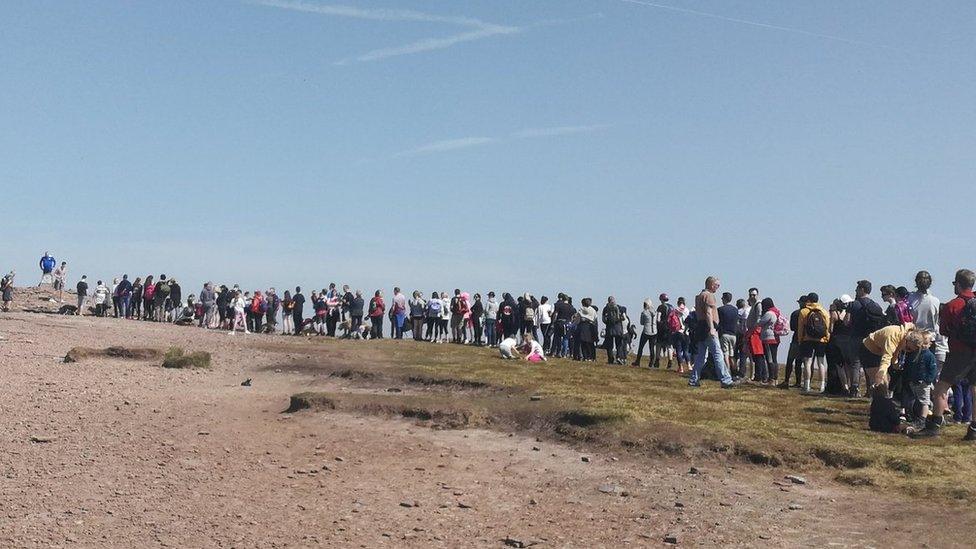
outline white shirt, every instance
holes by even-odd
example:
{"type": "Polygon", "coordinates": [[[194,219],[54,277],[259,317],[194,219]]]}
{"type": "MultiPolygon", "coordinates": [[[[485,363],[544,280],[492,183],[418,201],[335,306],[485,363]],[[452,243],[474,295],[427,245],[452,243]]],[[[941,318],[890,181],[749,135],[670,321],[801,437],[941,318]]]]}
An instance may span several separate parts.
{"type": "Polygon", "coordinates": [[[539,324],[551,324],[551,315],[554,310],[554,306],[550,303],[540,305],[537,311],[537,317],[539,324]]]}
{"type": "Polygon", "coordinates": [[[517,345],[517,341],[513,338],[510,337],[503,340],[499,345],[499,350],[507,354],[511,354],[512,349],[517,345]]]}
{"type": "Polygon", "coordinates": [[[534,354],[538,354],[541,358],[545,359],[544,351],[542,347],[538,341],[532,340],[530,343],[530,348],[528,353],[529,355],[534,354]]]}
{"type": "Polygon", "coordinates": [[[935,354],[940,361],[944,361],[948,350],[946,339],[939,333],[940,309],[941,302],[938,298],[928,293],[915,292],[908,294],[908,305],[916,327],[934,333],[935,354]]]}

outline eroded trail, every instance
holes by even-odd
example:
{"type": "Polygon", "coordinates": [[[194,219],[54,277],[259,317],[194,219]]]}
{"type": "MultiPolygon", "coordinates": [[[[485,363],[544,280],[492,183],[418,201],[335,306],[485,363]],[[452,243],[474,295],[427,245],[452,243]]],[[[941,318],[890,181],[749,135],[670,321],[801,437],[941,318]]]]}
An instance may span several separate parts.
{"type": "MultiPolygon", "coordinates": [[[[17,313],[0,317],[0,352],[4,382],[0,411],[2,425],[0,546],[234,547],[379,546],[506,546],[578,546],[661,545],[672,535],[679,545],[856,546],[951,546],[958,534],[942,525],[964,523],[958,511],[930,508],[916,513],[906,502],[809,476],[806,486],[783,482],[784,470],[717,461],[692,464],[672,459],[655,460],[573,447],[528,436],[478,429],[439,430],[402,420],[332,411],[284,413],[292,394],[308,390],[360,395],[384,391],[349,378],[316,376],[284,366],[307,357],[298,343],[278,348],[268,336],[245,337],[149,323],[17,313]],[[214,368],[209,371],[165,370],[150,362],[102,357],[64,365],[59,360],[72,346],[180,347],[214,352],[214,368]]],[[[305,343],[319,357],[357,351],[358,342],[305,343]]],[[[398,391],[425,393],[425,388],[405,386],[398,391]]],[[[365,345],[396,345],[385,341],[365,345]]]]}

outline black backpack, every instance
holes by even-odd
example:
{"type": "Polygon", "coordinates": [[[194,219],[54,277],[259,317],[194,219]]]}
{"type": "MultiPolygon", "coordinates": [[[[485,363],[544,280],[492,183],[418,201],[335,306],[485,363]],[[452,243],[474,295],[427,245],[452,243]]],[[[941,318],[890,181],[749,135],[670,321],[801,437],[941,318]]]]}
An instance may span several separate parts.
{"type": "Polygon", "coordinates": [[[961,319],[957,335],[957,338],[968,346],[976,348],[976,297],[967,299],[961,314],[961,319]]]}
{"type": "Polygon", "coordinates": [[[889,319],[877,304],[870,300],[865,301],[861,300],[860,302],[862,306],[864,327],[867,333],[872,333],[885,327],[890,325],[889,319]],[[875,308],[872,308],[868,305],[875,305],[875,308]]]}
{"type": "Polygon", "coordinates": [[[818,340],[823,338],[828,334],[827,324],[822,311],[813,309],[811,309],[804,322],[804,337],[818,340]]]}
{"type": "Polygon", "coordinates": [[[606,312],[607,316],[607,324],[615,324],[622,321],[622,319],[619,308],[618,306],[614,304],[608,307],[606,312]]]}

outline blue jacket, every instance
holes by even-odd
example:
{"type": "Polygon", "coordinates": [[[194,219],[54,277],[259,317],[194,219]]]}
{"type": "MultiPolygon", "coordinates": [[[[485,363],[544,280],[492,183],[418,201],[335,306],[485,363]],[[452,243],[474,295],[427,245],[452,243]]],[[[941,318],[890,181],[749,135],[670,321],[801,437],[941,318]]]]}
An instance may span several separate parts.
{"type": "Polygon", "coordinates": [[[930,384],[935,382],[937,374],[937,363],[934,355],[929,349],[925,349],[914,353],[906,353],[905,358],[904,369],[905,375],[910,382],[922,382],[930,384]]]}
{"type": "Polygon", "coordinates": [[[43,273],[52,273],[56,266],[56,260],[53,256],[46,255],[41,258],[39,264],[41,269],[43,273]]]}

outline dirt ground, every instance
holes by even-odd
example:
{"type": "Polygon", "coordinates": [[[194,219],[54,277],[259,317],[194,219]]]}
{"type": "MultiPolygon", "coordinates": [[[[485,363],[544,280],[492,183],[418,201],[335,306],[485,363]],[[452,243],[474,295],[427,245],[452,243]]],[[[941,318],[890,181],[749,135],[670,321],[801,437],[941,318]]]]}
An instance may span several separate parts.
{"type": "MultiPolygon", "coordinates": [[[[864,547],[972,546],[958,535],[973,521],[968,510],[914,503],[867,488],[853,488],[810,474],[802,486],[783,479],[789,471],[734,462],[650,459],[545,441],[524,434],[479,430],[440,430],[404,420],[323,411],[286,413],[290,395],[304,391],[364,391],[347,380],[277,367],[300,357],[303,344],[321,350],[323,344],[291,338],[279,351],[267,343],[283,336],[245,336],[144,322],[14,312],[0,315],[0,365],[4,378],[0,408],[0,504],[0,547],[272,547],[535,546],[542,547],[681,546],[864,547]],[[167,370],[152,362],[102,358],[62,364],[62,356],[75,345],[101,348],[115,345],[212,351],[212,370],[167,370]]],[[[398,342],[327,342],[336,352],[353,353],[356,345],[393,346],[398,342]]]]}

